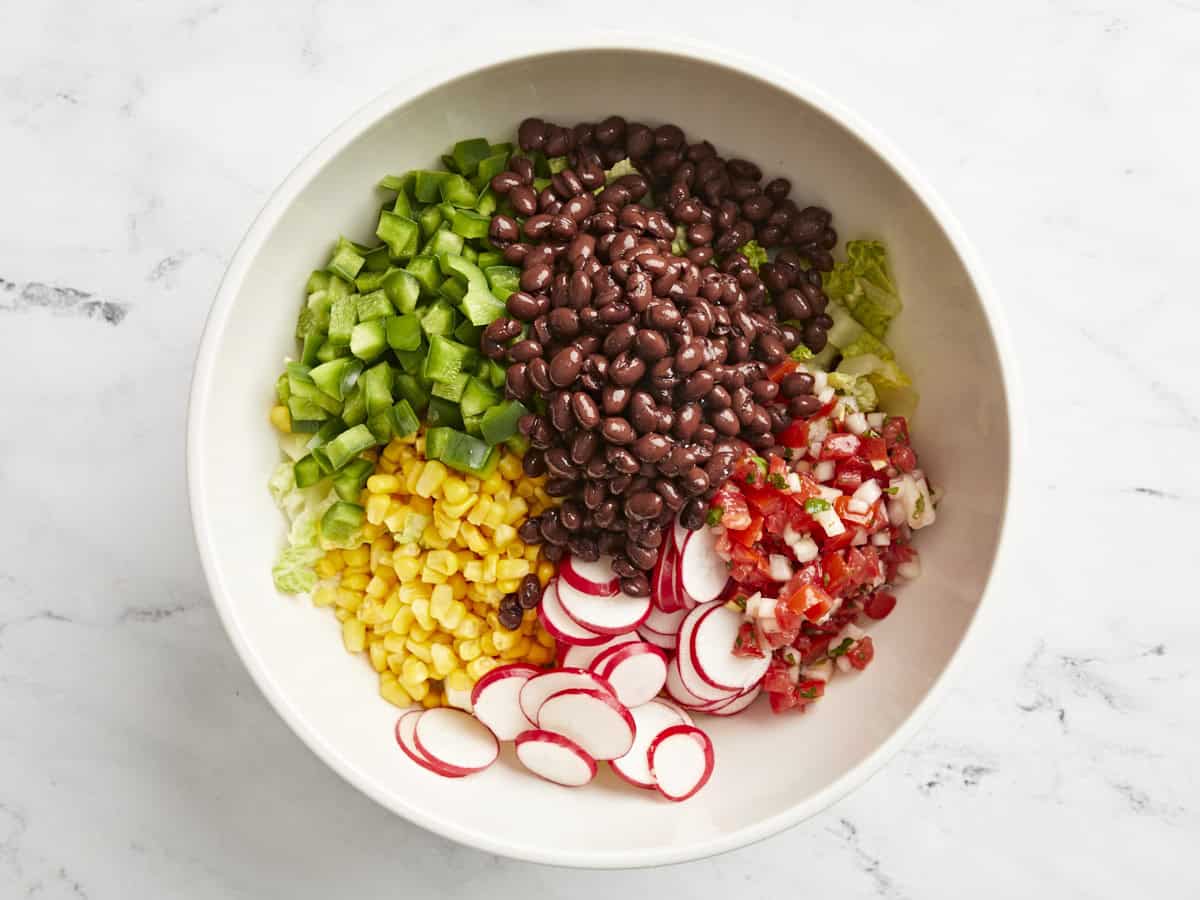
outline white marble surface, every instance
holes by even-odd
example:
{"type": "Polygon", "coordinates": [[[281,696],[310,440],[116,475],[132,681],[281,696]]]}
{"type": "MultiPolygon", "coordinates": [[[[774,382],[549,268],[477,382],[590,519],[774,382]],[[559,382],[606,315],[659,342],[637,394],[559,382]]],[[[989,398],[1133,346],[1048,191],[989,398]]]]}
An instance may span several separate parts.
{"type": "Polygon", "coordinates": [[[184,403],[195,345],[223,266],[261,202],[305,151],[351,110],[407,71],[494,33],[515,44],[544,20],[569,28],[582,3],[511,0],[462,22],[465,4],[45,0],[5,4],[0,31],[0,340],[0,508],[0,897],[122,898],[537,896],[592,900],[628,893],[705,897],[834,895],[883,898],[1195,896],[1200,892],[1200,788],[1193,772],[1200,738],[1200,621],[1192,579],[1200,449],[1195,248],[1200,201],[1195,86],[1200,78],[1200,6],[1192,0],[1072,0],[969,5],[946,0],[797,4],[776,0],[753,15],[716,3],[658,7],[641,5],[629,28],[694,35],[762,55],[834,93],[891,136],[932,180],[973,235],[1006,303],[1026,386],[1031,465],[986,633],[933,723],[870,784],[816,819],[764,843],[708,862],[638,873],[578,873],[498,860],[445,842],[385,813],[326,770],[268,708],[234,655],[210,605],[192,544],[183,481],[184,403]]]}

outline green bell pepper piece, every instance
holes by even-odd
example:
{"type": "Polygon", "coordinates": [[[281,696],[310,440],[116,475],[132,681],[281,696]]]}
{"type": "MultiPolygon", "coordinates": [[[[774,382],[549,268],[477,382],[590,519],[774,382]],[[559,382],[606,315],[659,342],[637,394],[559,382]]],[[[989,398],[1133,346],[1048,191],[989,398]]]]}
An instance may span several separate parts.
{"type": "Polygon", "coordinates": [[[362,269],[359,274],[359,278],[365,273],[381,273],[386,272],[391,265],[386,245],[380,245],[372,249],[364,255],[364,263],[362,269]]]}
{"type": "Polygon", "coordinates": [[[387,362],[382,362],[366,370],[363,374],[360,381],[364,395],[367,413],[369,418],[387,410],[393,405],[392,390],[392,371],[387,362]]]}
{"type": "Polygon", "coordinates": [[[328,362],[335,359],[349,355],[349,349],[348,345],[338,345],[327,338],[320,346],[316,354],[316,362],[321,363],[328,362]]]}
{"type": "Polygon", "coordinates": [[[413,314],[390,316],[385,320],[387,343],[393,350],[410,351],[417,350],[420,346],[422,338],[422,332],[420,318],[413,314]]]}
{"type": "Polygon", "coordinates": [[[419,241],[419,226],[410,219],[385,210],[380,213],[376,234],[386,245],[391,256],[397,260],[402,261],[409,259],[415,254],[419,241]]]}
{"type": "Polygon", "coordinates": [[[467,295],[463,298],[460,308],[473,325],[484,326],[505,313],[504,304],[491,294],[487,279],[479,267],[460,256],[447,254],[439,258],[439,263],[444,273],[457,275],[465,279],[468,287],[467,295]]]}
{"type": "Polygon", "coordinates": [[[513,400],[489,407],[482,415],[481,429],[483,437],[488,444],[493,445],[506,441],[518,433],[518,421],[530,411],[518,401],[513,400]]]}
{"type": "Polygon", "coordinates": [[[376,290],[370,293],[359,295],[356,302],[357,319],[360,323],[393,315],[395,311],[384,290],[376,290]]]}
{"type": "Polygon", "coordinates": [[[330,464],[335,471],[341,469],[352,459],[367,449],[377,444],[376,440],[366,425],[360,423],[346,430],[322,448],[330,464]]]}
{"type": "Polygon", "coordinates": [[[444,253],[460,254],[464,246],[464,240],[462,236],[449,229],[438,228],[432,235],[420,251],[422,256],[440,257],[444,253]]]}
{"type": "Polygon", "coordinates": [[[443,216],[440,206],[430,206],[419,212],[417,220],[420,228],[420,232],[422,239],[427,239],[433,235],[442,224],[443,216]]]}
{"type": "Polygon", "coordinates": [[[405,373],[401,373],[394,376],[394,391],[402,399],[408,402],[418,416],[423,414],[429,403],[429,391],[422,386],[415,376],[405,373]]]}
{"type": "Polygon", "coordinates": [[[506,301],[508,297],[519,289],[521,270],[516,267],[504,265],[492,265],[483,270],[489,285],[492,295],[501,301],[506,301]]]}
{"type": "Polygon", "coordinates": [[[436,260],[431,257],[424,257],[418,256],[407,265],[406,271],[418,281],[422,294],[435,295],[443,279],[436,260]]]}
{"type": "Polygon", "coordinates": [[[335,544],[345,544],[361,530],[365,521],[365,512],[362,506],[338,500],[323,515],[320,525],[320,533],[323,538],[335,544]]]}
{"type": "Polygon", "coordinates": [[[386,330],[383,319],[373,319],[366,322],[361,322],[355,326],[351,337],[350,348],[353,355],[365,361],[373,361],[387,349],[386,330]]]}
{"type": "Polygon", "coordinates": [[[439,300],[424,309],[421,315],[421,326],[426,335],[448,335],[453,332],[455,325],[455,311],[445,300],[439,300]]]}
{"type": "Polygon", "coordinates": [[[356,295],[349,295],[334,301],[331,310],[328,338],[331,343],[338,346],[347,346],[350,342],[352,332],[357,321],[357,304],[355,300],[356,295]]]}
{"type": "Polygon", "coordinates": [[[309,373],[310,378],[323,392],[341,402],[357,381],[363,369],[362,362],[352,357],[341,357],[315,367],[309,373]]]}
{"type": "Polygon", "coordinates": [[[324,476],[318,461],[310,454],[296,461],[293,467],[295,481],[297,488],[307,488],[319,482],[324,476]]]}
{"type": "Polygon", "coordinates": [[[420,419],[409,402],[405,399],[401,399],[392,408],[390,413],[393,435],[399,437],[404,437],[417,433],[420,427],[420,419]]]}
{"type": "Polygon", "coordinates": [[[456,276],[451,276],[445,280],[439,288],[439,294],[448,301],[456,306],[459,305],[468,292],[467,284],[461,279],[456,276]]]}
{"type": "Polygon", "coordinates": [[[490,145],[486,139],[478,138],[460,141],[455,144],[452,151],[452,157],[457,167],[457,171],[467,176],[473,175],[482,160],[488,157],[491,152],[490,145]]]}
{"type": "Polygon", "coordinates": [[[463,320],[455,329],[453,333],[455,339],[464,344],[474,347],[478,346],[484,329],[483,327],[472,325],[469,321],[463,320]]]}
{"type": "Polygon", "coordinates": [[[298,433],[315,433],[328,417],[328,413],[314,402],[298,396],[291,396],[287,401],[287,405],[291,419],[292,431],[298,433]]]}
{"type": "Polygon", "coordinates": [[[461,411],[464,418],[482,415],[486,411],[498,405],[502,399],[501,395],[487,383],[476,377],[470,377],[459,400],[461,411]]]}
{"type": "Polygon", "coordinates": [[[301,358],[301,363],[310,366],[315,365],[318,361],[318,355],[322,346],[326,343],[325,336],[318,332],[312,332],[304,336],[302,345],[301,358]]]}
{"type": "Polygon", "coordinates": [[[423,370],[427,352],[427,348],[420,348],[413,351],[394,351],[396,357],[402,370],[406,373],[415,376],[420,376],[423,370]]]}
{"type": "MultiPolygon", "coordinates": [[[[437,426],[462,427],[462,420],[461,413],[457,404],[438,397],[430,397],[425,414],[427,423],[431,426],[437,426]]],[[[427,446],[427,457],[429,451],[427,446]]]]}
{"type": "Polygon", "coordinates": [[[341,278],[335,275],[330,277],[326,290],[332,301],[336,301],[353,293],[351,286],[352,282],[341,278]]]}
{"type": "Polygon", "coordinates": [[[417,170],[413,173],[413,194],[416,200],[421,203],[435,203],[439,201],[442,182],[451,174],[443,171],[417,170]]]}
{"type": "Polygon", "coordinates": [[[385,275],[382,285],[384,291],[389,300],[400,313],[412,313],[416,308],[420,293],[420,283],[411,273],[402,269],[395,269],[385,275]]]}
{"type": "Polygon", "coordinates": [[[490,216],[463,209],[457,209],[451,219],[451,229],[455,234],[468,239],[479,239],[487,236],[491,220],[490,216]]]}
{"type": "Polygon", "coordinates": [[[312,271],[306,284],[305,292],[310,295],[318,291],[323,291],[327,289],[332,275],[328,272],[321,269],[312,271]]]}
{"type": "Polygon", "coordinates": [[[357,503],[367,480],[373,472],[374,467],[371,461],[360,457],[351,461],[339,472],[333,476],[332,483],[335,492],[341,500],[351,503],[357,503]]]}
{"type": "Polygon", "coordinates": [[[463,372],[450,381],[435,381],[432,388],[433,396],[449,401],[459,403],[462,398],[471,376],[467,373],[463,372]]]}
{"type": "Polygon", "coordinates": [[[425,360],[423,375],[431,381],[446,383],[453,382],[466,369],[476,361],[478,354],[474,349],[440,335],[430,336],[429,350],[425,360]]]}
{"type": "MultiPolygon", "coordinates": [[[[459,471],[486,479],[494,470],[499,455],[497,450],[478,438],[448,427],[446,435],[438,437],[441,452],[437,458],[444,464],[459,471]]],[[[427,432],[426,445],[428,451],[429,437],[427,432]]]]}
{"type": "Polygon", "coordinates": [[[364,257],[358,250],[354,243],[340,236],[328,265],[329,271],[344,278],[348,281],[353,281],[358,274],[364,263],[364,257]]]}
{"type": "Polygon", "coordinates": [[[307,366],[293,362],[286,365],[289,393],[289,399],[299,399],[306,400],[316,405],[329,414],[337,414],[341,408],[339,400],[322,391],[313,379],[307,366]]]}
{"type": "Polygon", "coordinates": [[[478,164],[476,175],[486,186],[494,176],[506,170],[509,157],[508,153],[494,153],[480,160],[478,164]]]}
{"type": "Polygon", "coordinates": [[[367,416],[364,392],[357,383],[348,393],[341,414],[341,419],[346,425],[351,427],[365,422],[367,416]]]}
{"type": "Polygon", "coordinates": [[[478,198],[478,192],[462,174],[447,174],[441,185],[441,197],[443,201],[455,207],[468,208],[474,207],[478,198]]]}

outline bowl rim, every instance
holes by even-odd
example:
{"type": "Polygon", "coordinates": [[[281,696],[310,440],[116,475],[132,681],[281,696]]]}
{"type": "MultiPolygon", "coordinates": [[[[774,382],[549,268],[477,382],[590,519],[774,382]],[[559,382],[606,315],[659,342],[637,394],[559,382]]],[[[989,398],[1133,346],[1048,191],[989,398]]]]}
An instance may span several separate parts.
{"type": "Polygon", "coordinates": [[[980,618],[994,589],[992,579],[1010,541],[1014,490],[1022,449],[1019,381],[1009,331],[977,254],[941,198],[893,144],[824,91],[771,64],[698,41],[672,38],[652,48],[630,35],[612,34],[568,43],[535,37],[518,54],[492,47],[459,57],[470,63],[442,62],[379,94],[340,123],[303,157],[271,194],[233,253],[210,308],[195,359],[187,412],[186,473],[193,532],[205,577],[221,622],[252,679],[278,715],[323,762],[369,798],[411,822],[455,842],[514,859],[557,866],[604,869],[639,868],[687,862],[735,850],[780,833],[826,809],[874,776],[923,726],[946,695],[953,674],[960,669],[967,645],[981,633],[980,618]],[[730,70],[784,91],[826,115],[871,149],[910,189],[945,233],[977,294],[996,350],[1008,429],[1008,470],[996,545],[979,603],[951,656],[926,693],[895,731],[849,772],[795,806],[753,824],[713,838],[672,848],[587,852],[540,848],[469,828],[413,808],[339,754],[286,698],[273,676],[236,621],[230,593],[219,570],[210,531],[200,454],[216,356],[236,295],[251,265],[278,221],[322,167],[360,135],[403,104],[445,84],[511,63],[580,52],[612,51],[674,57],[730,70]]]}

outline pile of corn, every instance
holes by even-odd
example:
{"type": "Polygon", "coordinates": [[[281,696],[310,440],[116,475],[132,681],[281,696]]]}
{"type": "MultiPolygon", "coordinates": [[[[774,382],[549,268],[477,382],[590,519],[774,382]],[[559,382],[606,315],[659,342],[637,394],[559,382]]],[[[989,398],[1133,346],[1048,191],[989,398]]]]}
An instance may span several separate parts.
{"type": "Polygon", "coordinates": [[[496,615],[501,598],[516,591],[523,576],[535,573],[543,587],[554,574],[554,566],[540,556],[538,545],[525,546],[516,533],[523,520],[557,503],[543,489],[544,479],[525,476],[519,457],[505,449],[494,474],[485,480],[457,474],[439,462],[423,459],[424,435],[392,440],[375,458],[376,467],[360,499],[368,517],[360,547],[330,551],[316,566],[321,583],[312,595],[315,606],[332,608],[342,624],[343,641],[349,653],[366,653],[380,680],[380,694],[394,705],[451,705],[466,709],[473,684],[491,669],[506,662],[523,661],[543,666],[554,658],[554,639],[541,626],[535,610],[527,611],[518,630],[504,630],[496,615]]]}

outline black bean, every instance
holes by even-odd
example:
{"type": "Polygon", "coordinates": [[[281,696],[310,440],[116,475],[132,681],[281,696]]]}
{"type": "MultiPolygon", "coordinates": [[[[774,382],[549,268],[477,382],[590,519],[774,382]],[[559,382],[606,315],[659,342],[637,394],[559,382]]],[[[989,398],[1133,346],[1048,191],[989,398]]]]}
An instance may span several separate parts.
{"type": "Polygon", "coordinates": [[[538,196],[531,186],[522,184],[512,188],[509,194],[509,199],[518,215],[524,218],[532,217],[538,210],[538,196]]]}
{"type": "Polygon", "coordinates": [[[642,435],[633,445],[633,454],[642,462],[655,463],[668,453],[671,448],[670,440],[660,433],[651,432],[642,435]]]}
{"type": "Polygon", "coordinates": [[[606,451],[606,456],[611,467],[617,472],[624,475],[631,475],[639,471],[640,463],[629,450],[619,446],[610,446],[606,451]]]}
{"type": "Polygon", "coordinates": [[[603,437],[611,443],[619,445],[627,445],[634,442],[636,435],[634,429],[626,419],[614,416],[604,419],[602,426],[603,437]]]}
{"type": "Polygon", "coordinates": [[[789,414],[794,418],[806,418],[813,415],[821,409],[823,404],[816,396],[809,394],[794,397],[790,401],[788,407],[789,414]]]}
{"type": "Polygon", "coordinates": [[[631,393],[630,388],[614,386],[607,386],[602,390],[601,404],[604,415],[609,416],[616,415],[624,411],[630,399],[631,393]]]}
{"type": "Polygon", "coordinates": [[[523,577],[519,586],[517,594],[520,607],[525,610],[533,609],[537,606],[541,598],[542,590],[540,583],[536,575],[530,573],[523,577]]]}
{"type": "MultiPolygon", "coordinates": [[[[619,584],[622,591],[629,596],[638,597],[642,597],[649,596],[650,592],[649,580],[642,574],[631,577],[621,578],[619,584]]],[[[652,561],[650,564],[641,568],[647,569],[652,568],[654,564],[652,561]]]]}
{"type": "Polygon", "coordinates": [[[814,322],[810,322],[806,327],[804,333],[804,341],[807,346],[815,352],[820,352],[826,346],[828,339],[828,335],[827,331],[814,322]]]}
{"type": "Polygon", "coordinates": [[[551,310],[547,317],[548,324],[552,334],[563,341],[569,341],[580,335],[581,327],[578,313],[568,306],[551,310]]]}
{"type": "Polygon", "coordinates": [[[577,346],[569,346],[555,354],[550,363],[549,373],[551,382],[558,387],[566,387],[572,384],[582,368],[584,355],[577,346]]]}
{"type": "Polygon", "coordinates": [[[810,373],[795,371],[785,376],[780,383],[780,387],[785,397],[789,398],[811,393],[815,382],[814,378],[810,373]]]}
{"type": "Polygon", "coordinates": [[[579,466],[585,466],[595,455],[601,444],[600,436],[596,432],[590,431],[581,431],[571,440],[570,458],[573,463],[579,466]]]}
{"type": "Polygon", "coordinates": [[[645,373],[646,365],[644,361],[626,350],[610,362],[608,377],[613,384],[619,387],[628,387],[637,383],[645,373]]]}
{"type": "Polygon", "coordinates": [[[699,370],[691,375],[684,383],[680,393],[682,400],[686,401],[699,399],[707,395],[713,388],[715,380],[711,372],[707,370],[699,370]]]}
{"type": "Polygon", "coordinates": [[[654,568],[658,558],[658,551],[654,548],[649,548],[635,542],[628,542],[625,548],[626,554],[632,563],[640,570],[649,570],[654,568]]]}
{"type": "Polygon", "coordinates": [[[648,362],[655,362],[663,358],[668,353],[668,346],[667,341],[660,332],[648,329],[640,329],[635,336],[634,349],[637,355],[648,362]]]}

